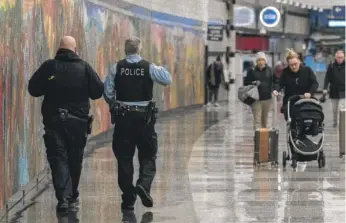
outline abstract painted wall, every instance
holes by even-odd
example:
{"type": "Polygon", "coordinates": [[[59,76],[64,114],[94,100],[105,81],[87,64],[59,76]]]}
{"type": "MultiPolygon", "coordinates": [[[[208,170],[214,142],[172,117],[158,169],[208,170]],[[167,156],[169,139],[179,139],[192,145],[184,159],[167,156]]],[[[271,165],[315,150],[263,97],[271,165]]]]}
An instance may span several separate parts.
{"type": "MultiPolygon", "coordinates": [[[[204,35],[200,27],[189,27],[175,23],[161,22],[150,15],[145,17],[140,16],[128,9],[124,11],[117,8],[101,6],[87,1],[79,0],[0,0],[0,209],[8,198],[31,180],[45,168],[45,150],[42,139],[43,129],[41,122],[40,108],[42,99],[35,99],[29,96],[27,89],[27,84],[32,74],[44,60],[54,57],[61,35],[71,35],[77,38],[79,55],[91,64],[97,71],[102,80],[107,76],[109,65],[124,57],[124,40],[131,35],[139,36],[144,43],[142,55],[155,63],[165,65],[172,74],[173,85],[167,88],[155,86],[155,97],[161,109],[165,110],[204,102],[203,78],[204,48],[204,35]]],[[[103,100],[94,101],[92,105],[92,112],[95,117],[93,136],[111,128],[108,107],[103,100]]]]}

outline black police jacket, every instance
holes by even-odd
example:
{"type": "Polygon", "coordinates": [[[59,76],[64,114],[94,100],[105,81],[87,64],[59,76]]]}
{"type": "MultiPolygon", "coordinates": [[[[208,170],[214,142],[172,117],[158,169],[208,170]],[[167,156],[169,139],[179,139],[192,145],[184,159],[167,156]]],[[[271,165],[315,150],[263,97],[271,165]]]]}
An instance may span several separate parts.
{"type": "Polygon", "coordinates": [[[103,84],[98,75],[88,63],[84,61],[76,54],[72,51],[65,49],[59,49],[54,59],[50,59],[44,62],[40,67],[33,75],[29,81],[28,90],[31,96],[36,97],[45,96],[41,108],[41,112],[43,116],[43,121],[47,120],[57,113],[58,108],[63,108],[68,110],[73,114],[79,117],[88,117],[90,106],[89,98],[93,100],[101,98],[103,93],[103,84]]]}
{"type": "Polygon", "coordinates": [[[305,93],[309,93],[314,94],[317,90],[319,85],[316,79],[316,76],[310,67],[301,65],[300,69],[296,73],[291,71],[292,70],[288,67],[284,68],[280,77],[280,86],[279,90],[284,89],[284,93],[283,104],[286,105],[289,98],[290,97],[294,95],[302,95],[305,93]]]}

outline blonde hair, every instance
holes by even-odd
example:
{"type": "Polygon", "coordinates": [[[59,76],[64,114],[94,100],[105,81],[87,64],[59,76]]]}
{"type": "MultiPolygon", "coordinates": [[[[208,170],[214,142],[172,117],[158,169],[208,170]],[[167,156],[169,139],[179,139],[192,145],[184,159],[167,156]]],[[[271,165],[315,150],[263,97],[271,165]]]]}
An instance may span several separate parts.
{"type": "Polygon", "coordinates": [[[292,49],[286,49],[287,51],[286,60],[287,62],[292,59],[295,58],[299,59],[299,57],[298,53],[297,53],[292,49]]]}

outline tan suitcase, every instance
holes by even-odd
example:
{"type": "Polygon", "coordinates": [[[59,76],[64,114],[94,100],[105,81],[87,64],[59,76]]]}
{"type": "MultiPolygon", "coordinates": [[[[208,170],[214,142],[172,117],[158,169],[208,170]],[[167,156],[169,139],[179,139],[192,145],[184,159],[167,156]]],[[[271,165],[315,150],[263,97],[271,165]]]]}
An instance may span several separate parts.
{"type": "Polygon", "coordinates": [[[254,144],[254,166],[256,166],[261,163],[265,163],[270,162],[272,166],[278,166],[278,158],[279,130],[277,127],[277,97],[273,97],[274,101],[273,105],[274,109],[273,114],[273,127],[271,128],[264,128],[258,129],[255,131],[254,144]]]}
{"type": "Polygon", "coordinates": [[[344,156],[345,154],[345,113],[346,109],[344,108],[340,110],[339,115],[339,147],[340,157],[344,156]]]}

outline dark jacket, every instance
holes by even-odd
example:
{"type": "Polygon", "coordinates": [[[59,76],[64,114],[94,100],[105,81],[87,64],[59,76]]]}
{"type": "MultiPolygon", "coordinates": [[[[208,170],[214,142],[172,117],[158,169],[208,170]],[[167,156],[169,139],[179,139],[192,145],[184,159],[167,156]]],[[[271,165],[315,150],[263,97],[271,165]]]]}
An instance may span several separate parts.
{"type": "Polygon", "coordinates": [[[221,62],[218,66],[215,61],[208,67],[207,72],[207,78],[208,86],[214,88],[219,88],[220,85],[223,79],[223,65],[221,62]],[[215,79],[212,78],[212,76],[213,74],[215,79]]]}
{"type": "Polygon", "coordinates": [[[57,53],[54,59],[50,59],[44,62],[40,67],[33,75],[29,81],[28,90],[31,96],[36,97],[44,96],[44,98],[41,109],[44,123],[51,118],[51,116],[56,114],[58,108],[66,109],[73,114],[79,117],[83,118],[88,116],[90,108],[89,98],[93,100],[101,98],[103,91],[103,83],[91,66],[72,51],[64,49],[60,49],[57,53]]]}
{"type": "Polygon", "coordinates": [[[337,99],[341,98],[345,98],[345,60],[342,64],[338,64],[336,61],[328,66],[327,71],[325,78],[324,85],[324,89],[328,90],[328,86],[329,84],[330,94],[330,98],[337,99]]]}
{"type": "Polygon", "coordinates": [[[259,95],[259,100],[268,100],[272,98],[272,91],[278,88],[278,79],[270,67],[266,66],[261,70],[256,66],[255,68],[249,69],[245,78],[244,79],[244,85],[247,85],[256,84],[255,82],[259,81],[258,89],[259,95]]]}
{"type": "Polygon", "coordinates": [[[283,105],[286,105],[289,98],[290,97],[294,95],[302,95],[306,93],[311,93],[311,94],[315,93],[318,88],[319,85],[316,79],[316,77],[314,73],[310,67],[301,65],[301,66],[297,73],[292,72],[290,68],[288,67],[284,68],[284,69],[280,77],[279,87],[279,91],[280,90],[284,89],[284,92],[283,105]]]}

